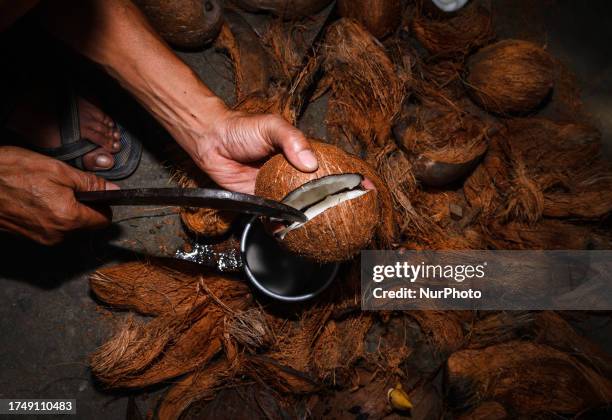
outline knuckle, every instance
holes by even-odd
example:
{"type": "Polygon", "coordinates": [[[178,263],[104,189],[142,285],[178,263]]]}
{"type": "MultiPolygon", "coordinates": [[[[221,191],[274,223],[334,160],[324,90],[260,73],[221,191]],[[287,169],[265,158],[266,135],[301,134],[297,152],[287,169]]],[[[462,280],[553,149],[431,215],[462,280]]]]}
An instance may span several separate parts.
{"type": "Polygon", "coordinates": [[[78,226],[78,213],[75,207],[66,203],[59,203],[51,209],[52,216],[54,220],[54,224],[57,226],[58,230],[64,231],[68,231],[73,229],[78,226]]]}

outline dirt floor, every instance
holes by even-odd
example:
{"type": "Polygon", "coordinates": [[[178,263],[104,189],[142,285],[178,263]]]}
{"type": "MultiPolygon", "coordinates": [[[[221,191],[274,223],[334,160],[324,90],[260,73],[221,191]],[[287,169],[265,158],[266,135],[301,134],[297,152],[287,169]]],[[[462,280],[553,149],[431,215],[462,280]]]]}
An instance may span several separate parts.
{"type": "MultiPolygon", "coordinates": [[[[134,208],[115,209],[115,226],[106,231],[77,236],[62,246],[52,249],[40,247],[12,237],[0,236],[0,248],[3,254],[0,270],[0,398],[76,398],[78,418],[124,418],[129,396],[104,393],[92,380],[87,366],[87,356],[107,338],[114,316],[98,306],[88,293],[87,276],[97,268],[123,260],[142,257],[146,254],[171,256],[183,242],[180,223],[173,208],[134,208]]],[[[612,156],[612,55],[608,54],[612,30],[608,17],[602,11],[606,1],[550,0],[537,2],[493,1],[494,8],[498,10],[498,30],[500,37],[512,36],[537,40],[547,44],[551,52],[576,72],[587,108],[602,129],[608,154],[612,156]]],[[[152,128],[144,131],[145,152],[137,174],[119,184],[124,188],[166,186],[171,184],[169,171],[160,158],[163,143],[171,141],[152,128]]],[[[180,54],[211,88],[231,102],[231,74],[222,56],[211,50],[180,54]]],[[[324,120],[325,97],[310,105],[300,124],[310,136],[325,136],[324,120]]],[[[158,391],[137,398],[142,406],[150,405],[158,391]]],[[[593,330],[595,340],[599,331],[593,330]]]]}

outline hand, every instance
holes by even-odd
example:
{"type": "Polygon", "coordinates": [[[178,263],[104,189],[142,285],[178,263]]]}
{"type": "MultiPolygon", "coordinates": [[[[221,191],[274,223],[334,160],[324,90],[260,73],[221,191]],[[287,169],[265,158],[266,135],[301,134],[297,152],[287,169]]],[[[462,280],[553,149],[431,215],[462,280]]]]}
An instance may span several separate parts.
{"type": "Polygon", "coordinates": [[[0,148],[0,229],[20,234],[40,243],[50,245],[59,243],[68,232],[78,229],[90,229],[104,227],[110,223],[109,212],[100,211],[81,204],[74,198],[74,191],[82,191],[115,189],[119,187],[90,173],[85,173],[54,159],[21,148],[5,146],[0,148]]]}
{"type": "Polygon", "coordinates": [[[221,187],[234,191],[253,194],[254,190],[256,177],[263,160],[276,152],[282,152],[290,163],[303,172],[312,172],[316,170],[318,165],[309,143],[303,133],[279,116],[270,114],[248,114],[228,110],[215,126],[215,130],[209,135],[202,136],[195,151],[192,156],[198,165],[221,187]]]}

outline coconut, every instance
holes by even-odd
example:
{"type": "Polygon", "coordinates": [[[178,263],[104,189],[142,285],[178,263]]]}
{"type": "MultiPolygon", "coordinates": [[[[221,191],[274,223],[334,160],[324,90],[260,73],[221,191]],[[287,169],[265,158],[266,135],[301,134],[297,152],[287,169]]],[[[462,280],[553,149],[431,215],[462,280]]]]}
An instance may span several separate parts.
{"type": "Polygon", "coordinates": [[[583,364],[570,355],[547,346],[524,341],[513,341],[492,346],[479,350],[462,350],[451,355],[447,362],[447,370],[450,398],[461,407],[488,400],[495,400],[514,410],[519,418],[534,418],[537,414],[552,413],[577,413],[594,405],[610,403],[612,396],[612,383],[593,369],[583,364]]]}
{"type": "Polygon", "coordinates": [[[446,19],[432,19],[420,13],[412,20],[412,30],[416,39],[431,53],[438,56],[453,56],[458,55],[462,56],[477,48],[481,47],[491,41],[494,36],[491,12],[477,2],[473,2],[454,16],[446,19]]]}
{"type": "Polygon", "coordinates": [[[213,40],[219,32],[223,19],[223,12],[217,0],[172,0],[168,1],[158,0],[136,0],[135,2],[141,9],[154,27],[165,40],[176,47],[189,49],[198,48],[213,40]]]}
{"type": "Polygon", "coordinates": [[[288,19],[292,19],[310,16],[318,12],[331,3],[331,0],[234,0],[234,3],[244,10],[251,12],[266,12],[288,19]]]}
{"type": "Polygon", "coordinates": [[[281,155],[274,156],[260,169],[256,182],[255,193],[264,197],[283,202],[305,212],[309,220],[305,223],[295,223],[283,226],[275,230],[275,236],[290,252],[322,262],[340,261],[349,259],[372,242],[377,225],[381,224],[382,206],[379,201],[378,185],[383,184],[370,166],[364,162],[334,146],[329,145],[313,140],[313,150],[319,162],[319,169],[313,173],[304,173],[297,170],[281,155]]]}
{"type": "Polygon", "coordinates": [[[400,22],[402,14],[402,5],[400,0],[338,0],[337,4],[339,16],[355,19],[368,29],[371,34],[380,39],[384,38],[394,32],[400,22]]]}
{"type": "Polygon", "coordinates": [[[467,65],[467,72],[466,85],[471,98],[483,108],[491,112],[501,114],[523,114],[532,111],[544,102],[550,94],[554,84],[554,62],[552,58],[545,50],[530,42],[518,40],[504,40],[483,48],[469,58],[467,65]]]}

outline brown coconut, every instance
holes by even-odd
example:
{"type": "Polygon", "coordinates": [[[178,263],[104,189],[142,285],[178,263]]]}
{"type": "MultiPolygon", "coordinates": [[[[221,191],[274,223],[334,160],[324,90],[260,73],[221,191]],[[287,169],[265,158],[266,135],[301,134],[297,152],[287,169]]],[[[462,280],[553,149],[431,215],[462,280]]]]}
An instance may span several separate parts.
{"type": "Polygon", "coordinates": [[[166,41],[176,47],[189,49],[198,48],[213,40],[219,32],[223,21],[223,11],[217,0],[136,0],[135,2],[141,9],[152,25],[166,41]]]}
{"type": "Polygon", "coordinates": [[[547,346],[524,341],[512,341],[478,350],[463,350],[452,354],[447,363],[448,381],[451,399],[461,406],[467,406],[481,401],[494,400],[513,410],[517,415],[532,418],[537,414],[552,413],[561,413],[566,414],[577,413],[589,407],[609,403],[612,399],[612,383],[597,372],[583,364],[570,355],[547,346]]]}
{"type": "Polygon", "coordinates": [[[426,50],[437,56],[462,56],[490,42],[494,36],[491,12],[477,2],[473,2],[449,18],[439,19],[428,17],[422,13],[417,14],[412,22],[412,30],[415,37],[426,50]]]}
{"type": "Polygon", "coordinates": [[[371,34],[380,39],[381,39],[393,33],[400,23],[402,14],[402,2],[399,0],[338,0],[337,4],[339,16],[354,19],[366,27],[371,34]]]}
{"type": "Polygon", "coordinates": [[[468,59],[466,85],[471,98],[483,108],[491,112],[501,114],[524,114],[532,111],[544,102],[550,94],[554,84],[554,62],[552,58],[545,50],[530,42],[518,40],[504,40],[483,48],[468,59]]]}
{"type": "Polygon", "coordinates": [[[319,163],[319,169],[313,173],[303,173],[296,169],[281,155],[274,156],[259,171],[256,182],[255,193],[266,198],[281,201],[291,192],[308,182],[330,175],[357,173],[372,181],[377,188],[361,196],[342,203],[329,209],[297,229],[290,231],[281,242],[291,252],[322,262],[340,261],[349,259],[372,242],[378,225],[384,224],[380,188],[385,188],[373,169],[364,162],[334,146],[313,140],[312,146],[319,163]]]}
{"type": "Polygon", "coordinates": [[[234,0],[234,3],[244,10],[251,12],[267,12],[286,19],[290,19],[306,17],[310,16],[320,11],[325,7],[330,4],[332,0],[234,0]]]}

